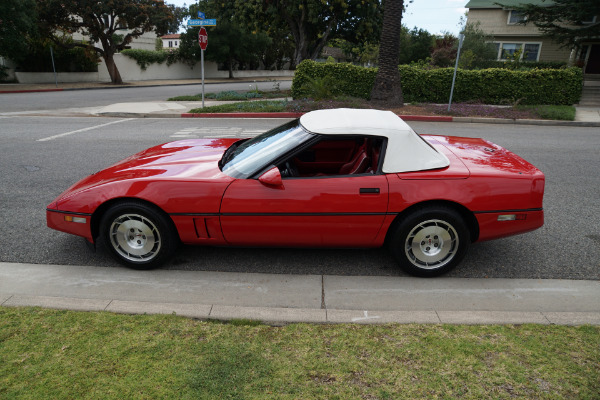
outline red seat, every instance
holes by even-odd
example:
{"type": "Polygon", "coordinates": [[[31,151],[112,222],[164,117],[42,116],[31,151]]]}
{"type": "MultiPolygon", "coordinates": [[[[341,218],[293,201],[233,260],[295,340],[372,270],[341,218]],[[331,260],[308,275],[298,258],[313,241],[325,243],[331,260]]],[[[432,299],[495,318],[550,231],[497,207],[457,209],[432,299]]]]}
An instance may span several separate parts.
{"type": "Polygon", "coordinates": [[[366,151],[366,143],[364,143],[359,149],[355,155],[352,160],[345,164],[340,168],[339,174],[342,175],[357,174],[364,173],[367,169],[369,165],[369,157],[366,151]]]}

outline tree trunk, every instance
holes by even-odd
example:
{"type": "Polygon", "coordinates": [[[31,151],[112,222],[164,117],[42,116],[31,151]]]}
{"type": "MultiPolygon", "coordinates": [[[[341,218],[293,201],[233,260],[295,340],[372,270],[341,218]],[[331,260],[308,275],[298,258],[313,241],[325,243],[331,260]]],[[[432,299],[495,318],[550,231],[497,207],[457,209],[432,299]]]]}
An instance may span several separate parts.
{"type": "Polygon", "coordinates": [[[114,61],[113,54],[109,54],[105,53],[103,57],[105,61],[109,74],[111,78],[111,82],[114,84],[122,84],[123,82],[119,71],[114,61]]]}
{"type": "Polygon", "coordinates": [[[228,65],[229,79],[233,79],[234,78],[233,73],[233,57],[229,56],[228,61],[228,65]]]}
{"type": "Polygon", "coordinates": [[[378,70],[372,90],[371,95],[371,101],[378,102],[384,102],[398,106],[403,106],[403,97],[400,76],[398,69],[399,46],[401,27],[401,21],[403,9],[403,0],[385,0],[384,5],[384,16],[383,25],[380,43],[380,49],[378,61],[378,70]]]}

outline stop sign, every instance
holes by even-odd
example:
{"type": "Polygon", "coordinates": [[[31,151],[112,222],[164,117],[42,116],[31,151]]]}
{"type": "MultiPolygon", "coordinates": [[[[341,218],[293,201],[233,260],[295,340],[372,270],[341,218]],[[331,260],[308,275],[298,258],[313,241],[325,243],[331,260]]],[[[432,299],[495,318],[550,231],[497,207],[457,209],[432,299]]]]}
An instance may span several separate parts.
{"type": "Polygon", "coordinates": [[[198,41],[200,46],[202,50],[206,50],[208,39],[208,37],[207,32],[205,28],[201,28],[199,31],[198,37],[198,41]]]}

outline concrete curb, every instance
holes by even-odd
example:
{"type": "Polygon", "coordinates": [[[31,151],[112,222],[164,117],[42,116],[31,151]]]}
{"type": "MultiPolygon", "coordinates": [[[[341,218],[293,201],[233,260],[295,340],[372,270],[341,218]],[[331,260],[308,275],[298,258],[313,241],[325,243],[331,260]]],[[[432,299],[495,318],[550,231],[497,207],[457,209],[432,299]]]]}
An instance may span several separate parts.
{"type": "Polygon", "coordinates": [[[297,118],[301,117],[305,113],[283,112],[273,112],[255,113],[251,113],[245,112],[247,113],[185,113],[181,114],[181,118],[297,118]]]}
{"type": "Polygon", "coordinates": [[[100,268],[92,266],[9,263],[0,262],[0,306],[32,306],[83,311],[104,311],[134,314],[175,314],[202,319],[251,319],[275,324],[300,322],[315,323],[347,323],[376,324],[387,323],[516,324],[527,323],[572,325],[587,324],[600,325],[600,281],[525,279],[443,278],[427,279],[408,277],[273,274],[208,271],[156,270],[140,271],[118,268],[100,268]]]}
{"type": "Polygon", "coordinates": [[[38,307],[79,311],[102,311],[125,314],[175,314],[186,317],[206,320],[210,319],[223,320],[248,319],[276,325],[291,323],[325,323],[382,324],[394,323],[405,324],[433,324],[488,325],[523,324],[527,323],[546,325],[600,325],[600,312],[530,312],[508,311],[443,311],[427,310],[405,311],[380,311],[263,307],[249,307],[203,304],[157,303],[151,302],[127,301],[108,299],[94,299],[59,297],[13,295],[1,299],[0,305],[4,307],[38,307]]]}
{"type": "MultiPolygon", "coordinates": [[[[493,124],[513,124],[530,125],[553,126],[599,127],[600,127],[600,122],[567,121],[553,120],[538,120],[516,119],[488,118],[463,117],[441,116],[406,115],[396,114],[405,121],[436,122],[480,123],[493,124]]],[[[268,113],[184,113],[179,116],[182,118],[221,118],[225,119],[232,118],[300,118],[304,113],[268,113]]],[[[118,117],[127,116],[131,117],[133,114],[121,113],[110,113],[110,116],[118,116],[118,117]]],[[[156,114],[143,114],[142,117],[160,117],[156,114]]],[[[107,113],[102,115],[109,116],[107,113]]]]}
{"type": "Polygon", "coordinates": [[[25,90],[4,91],[0,91],[0,94],[10,94],[29,93],[50,92],[56,92],[68,90],[75,90],[73,89],[69,89],[58,88],[54,89],[45,89],[25,90]]]}

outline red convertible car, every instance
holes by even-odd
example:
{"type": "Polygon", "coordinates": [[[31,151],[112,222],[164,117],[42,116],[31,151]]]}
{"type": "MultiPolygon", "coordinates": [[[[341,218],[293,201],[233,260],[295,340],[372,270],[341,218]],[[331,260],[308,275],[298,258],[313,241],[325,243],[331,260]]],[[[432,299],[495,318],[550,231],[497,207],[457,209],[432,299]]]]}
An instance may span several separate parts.
{"type": "Polygon", "coordinates": [[[448,271],[460,262],[472,242],[490,240],[531,231],[543,225],[543,199],[545,176],[536,167],[509,151],[485,140],[457,137],[417,135],[401,118],[388,111],[352,109],[314,111],[251,139],[202,139],[171,142],[145,150],[76,183],[47,206],[47,223],[50,228],[81,236],[93,244],[99,239],[118,260],[133,268],[146,269],[159,266],[172,256],[179,243],[218,246],[353,247],[367,248],[387,245],[403,270],[416,276],[436,276],[448,271]]]}

